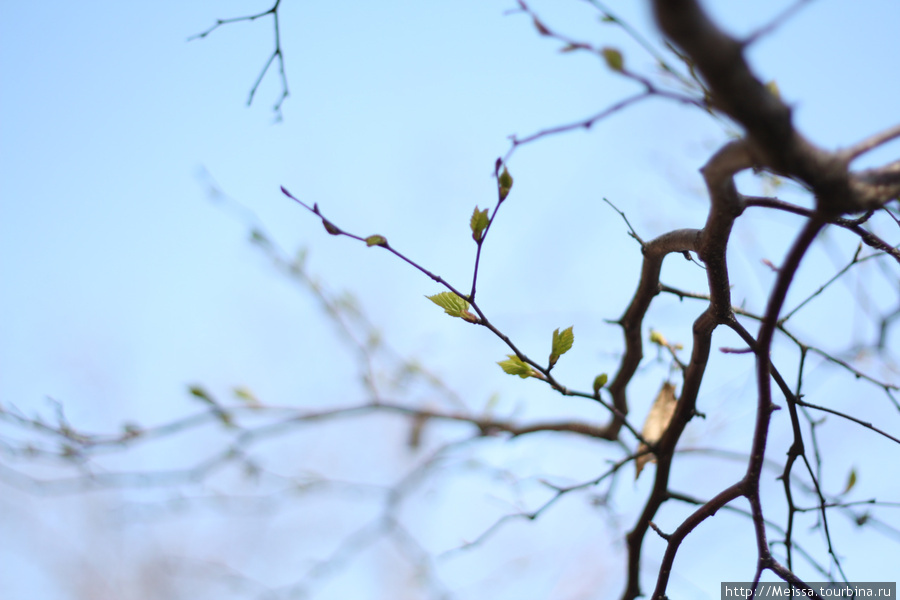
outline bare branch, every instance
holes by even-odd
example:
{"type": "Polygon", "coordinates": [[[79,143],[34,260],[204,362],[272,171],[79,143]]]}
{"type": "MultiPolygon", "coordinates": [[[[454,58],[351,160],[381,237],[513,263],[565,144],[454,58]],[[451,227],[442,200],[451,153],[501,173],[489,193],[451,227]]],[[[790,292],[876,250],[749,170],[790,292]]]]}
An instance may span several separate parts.
{"type": "Polygon", "coordinates": [[[188,41],[196,39],[203,39],[221,26],[244,21],[252,22],[257,19],[271,15],[273,19],[274,35],[274,48],[254,83],[249,93],[247,105],[250,106],[261,83],[273,62],[277,59],[279,64],[279,70],[282,87],[282,93],[272,109],[276,114],[276,120],[280,121],[282,117],[281,107],[289,95],[289,91],[284,62],[284,58],[281,43],[279,7],[282,0],[275,0],[273,6],[265,11],[250,15],[225,19],[218,19],[212,27],[196,35],[189,37],[188,41]]]}
{"type": "Polygon", "coordinates": [[[784,9],[780,14],[775,17],[767,24],[758,29],[744,40],[744,44],[748,46],[754,43],[763,37],[769,35],[795,15],[812,0],[796,0],[794,3],[784,9]]]}
{"type": "Polygon", "coordinates": [[[900,137],[900,124],[882,131],[840,152],[843,158],[849,162],[870,151],[882,145],[900,137]]]}
{"type": "Polygon", "coordinates": [[[697,0],[654,0],[653,5],[659,28],[696,63],[713,93],[713,105],[743,126],[752,145],[755,162],[775,173],[794,178],[806,184],[815,193],[818,209],[830,217],[880,207],[898,194],[894,185],[873,185],[862,176],[850,174],[848,157],[841,153],[828,152],[817,147],[798,132],[793,126],[791,109],[756,77],[744,57],[745,44],[727,34],[711,21],[697,0]]]}

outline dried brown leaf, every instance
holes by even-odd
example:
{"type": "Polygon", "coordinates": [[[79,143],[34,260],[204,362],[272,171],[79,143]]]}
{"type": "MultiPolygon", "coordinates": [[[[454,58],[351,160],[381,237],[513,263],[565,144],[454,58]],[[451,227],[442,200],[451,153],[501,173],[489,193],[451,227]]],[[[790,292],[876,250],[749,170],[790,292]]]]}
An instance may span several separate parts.
{"type": "MultiPolygon", "coordinates": [[[[671,422],[676,406],[675,385],[665,381],[645,420],[642,430],[642,436],[647,442],[654,443],[660,440],[671,422]]],[[[636,458],[635,465],[636,470],[635,479],[639,476],[645,465],[649,462],[655,462],[655,456],[651,453],[646,453],[636,458]]],[[[646,452],[648,448],[647,444],[641,443],[638,448],[638,452],[646,452]]]]}

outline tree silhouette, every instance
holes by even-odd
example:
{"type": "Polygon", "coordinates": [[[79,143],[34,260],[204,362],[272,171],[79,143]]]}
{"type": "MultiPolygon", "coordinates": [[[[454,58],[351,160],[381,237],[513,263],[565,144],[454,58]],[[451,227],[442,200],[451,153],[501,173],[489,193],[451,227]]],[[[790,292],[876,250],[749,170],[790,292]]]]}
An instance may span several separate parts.
{"type": "MultiPolygon", "coordinates": [[[[846,522],[900,539],[891,511],[900,499],[850,499],[861,476],[890,477],[890,462],[900,442],[897,368],[891,331],[900,311],[900,161],[854,169],[856,162],[900,137],[900,125],[882,130],[848,147],[829,151],[798,130],[791,105],[754,71],[747,54],[791,19],[808,1],[796,2],[748,36],[736,37],[720,28],[701,4],[692,0],[653,0],[660,44],[643,36],[602,2],[588,0],[592,16],[620,31],[648,56],[654,68],[633,67],[631,57],[618,49],[568,35],[526,2],[519,0],[509,15],[527,20],[563,54],[587,55],[601,61],[610,77],[623,79],[637,89],[593,115],[510,139],[507,153],[485,168],[492,171],[496,196],[475,208],[460,243],[475,244],[471,273],[463,281],[443,275],[392,243],[387,222],[359,233],[330,214],[332,207],[285,183],[281,193],[320,221],[334,243],[356,242],[359,252],[384,252],[432,281],[429,298],[460,328],[470,326],[487,331],[498,349],[496,378],[515,375],[560,397],[559,417],[522,420],[454,393],[454,382],[439,370],[393,352],[356,302],[332,291],[309,272],[306,262],[279,247],[272,234],[210,178],[209,192],[249,228],[254,246],[316,302],[350,350],[367,398],[357,402],[331,401],[324,409],[276,405],[236,387],[233,398],[225,401],[199,383],[188,388],[205,410],[156,426],[129,425],[111,434],[82,433],[59,409],[52,421],[5,407],[1,416],[16,429],[30,431],[31,440],[6,443],[16,460],[55,456],[81,469],[74,476],[40,480],[18,469],[4,469],[6,482],[46,494],[53,491],[162,486],[164,488],[221,479],[221,472],[242,472],[245,478],[223,496],[193,498],[268,511],[266,507],[323,494],[331,500],[311,505],[322,520],[334,523],[328,546],[299,575],[252,583],[261,598],[319,591],[319,586],[369,558],[366,552],[388,541],[399,562],[419,577],[421,594],[429,597],[487,597],[486,591],[467,593],[444,565],[460,557],[481,556],[518,521],[534,526],[566,510],[568,498],[588,498],[592,509],[610,518],[610,529],[621,533],[619,563],[605,566],[603,581],[576,582],[571,596],[665,599],[684,565],[715,551],[687,545],[714,521],[727,520],[750,582],[783,581],[817,596],[811,581],[852,582],[854,573],[845,567],[841,540],[846,522]],[[557,370],[585,345],[577,322],[545,332],[546,347],[518,341],[483,290],[504,286],[484,277],[482,259],[492,253],[517,251],[493,244],[521,186],[515,159],[523,148],[578,130],[590,130],[649,100],[704,114],[716,121],[731,137],[709,153],[701,169],[707,203],[705,222],[646,238],[632,225],[632,210],[602,198],[636,244],[631,248],[608,248],[601,262],[630,251],[643,258],[632,280],[606,282],[607,287],[632,290],[627,305],[601,308],[622,315],[609,320],[622,335],[598,343],[615,356],[614,368],[586,373],[557,370]],[[735,301],[734,283],[753,276],[733,264],[742,248],[732,232],[753,213],[794,215],[794,234],[757,299],[735,301]],[[106,453],[214,426],[215,452],[179,471],[101,473],[87,467],[106,453]],[[726,417],[708,397],[728,371],[753,363],[755,405],[739,416],[740,450],[689,436],[689,425],[726,417]],[[531,439],[529,458],[571,456],[565,446],[598,443],[607,462],[590,465],[591,477],[500,467],[490,457],[493,441],[531,439]],[[286,475],[265,458],[267,444],[287,437],[310,452],[320,443],[342,457],[300,466],[286,475]],[[828,447],[835,436],[879,439],[877,456],[854,455],[858,468],[829,472],[828,447]],[[826,295],[855,275],[867,282],[852,290],[857,309],[828,310],[795,327],[819,296],[826,295]],[[459,499],[502,486],[515,501],[457,517],[459,499]],[[841,348],[834,324],[863,313],[874,335],[856,347],[841,348]],[[665,299],[691,314],[690,330],[678,323],[651,324],[651,309],[665,299]],[[854,382],[865,409],[836,397],[816,381],[828,376],[854,382]],[[434,490],[457,477],[469,476],[460,495],[428,505],[434,490]],[[685,284],[663,278],[663,262],[680,261],[693,269],[685,284]],[[638,379],[660,390],[650,406],[634,394],[638,379]],[[457,519],[479,523],[473,536],[455,531],[457,519]],[[704,460],[704,469],[675,473],[693,460],[704,460]],[[742,194],[745,186],[787,194],[742,194]],[[636,512],[623,509],[622,497],[637,503],[636,512]],[[841,258],[831,266],[818,252],[841,258]]],[[[276,58],[283,88],[274,109],[280,120],[288,86],[279,23],[280,0],[266,11],[220,20],[197,36],[204,39],[223,25],[271,18],[275,28],[274,49],[249,93],[251,103],[276,58]]],[[[468,345],[487,342],[474,328],[465,329],[468,345]]],[[[654,199],[651,210],[665,214],[666,202],[654,199]]],[[[314,526],[307,518],[294,529],[314,526]]]]}

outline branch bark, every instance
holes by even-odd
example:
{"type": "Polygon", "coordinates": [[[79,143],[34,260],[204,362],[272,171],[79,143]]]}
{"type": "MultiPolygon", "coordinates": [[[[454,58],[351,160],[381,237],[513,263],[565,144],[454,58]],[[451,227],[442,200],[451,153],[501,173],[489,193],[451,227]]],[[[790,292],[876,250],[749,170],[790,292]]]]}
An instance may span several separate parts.
{"type": "Polygon", "coordinates": [[[753,156],[756,164],[778,174],[798,180],[809,187],[815,194],[819,211],[828,218],[878,208],[900,195],[900,165],[894,163],[859,173],[849,171],[851,159],[897,134],[895,127],[871,138],[874,142],[857,144],[847,152],[829,152],[813,144],[794,127],[791,108],[767,88],[751,69],[744,57],[745,42],[739,41],[722,30],[710,19],[696,0],[653,0],[653,8],[659,29],[692,60],[706,81],[712,94],[712,105],[742,126],[752,145],[753,156]]]}

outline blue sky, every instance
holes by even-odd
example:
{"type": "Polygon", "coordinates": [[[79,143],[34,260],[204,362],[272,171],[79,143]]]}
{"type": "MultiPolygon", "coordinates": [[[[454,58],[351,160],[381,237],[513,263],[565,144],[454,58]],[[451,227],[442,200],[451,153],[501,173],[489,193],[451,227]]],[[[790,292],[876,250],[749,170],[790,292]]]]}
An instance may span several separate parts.
{"type": "MultiPolygon", "coordinates": [[[[267,73],[249,109],[246,96],[273,46],[270,19],[222,27],[203,40],[186,41],[220,19],[267,9],[267,2],[169,3],[43,3],[41,12],[24,3],[3,3],[0,33],[0,402],[29,414],[52,414],[49,398],[62,402],[71,421],[92,432],[116,430],[124,422],[157,423],[198,410],[186,387],[197,382],[225,398],[235,386],[246,386],[268,404],[323,407],[360,394],[347,354],[312,300],[290,283],[248,242],[248,221],[226,203],[210,201],[209,179],[249,210],[277,243],[291,253],[307,248],[309,269],[335,290],[350,290],[396,349],[430,364],[475,408],[497,393],[504,411],[525,417],[567,414],[604,420],[594,407],[565,402],[539,386],[504,376],[494,363],[506,353],[499,340],[443,316],[422,296],[440,291],[433,282],[381,251],[328,236],[318,221],[279,193],[279,185],[321,208],[336,224],[359,235],[382,233],[399,249],[452,282],[469,282],[474,251],[467,225],[473,208],[492,205],[492,162],[509,149],[509,137],[584,118],[636,90],[588,55],[557,53],[559,43],[539,37],[524,15],[503,15],[515,2],[361,4],[284,2],[281,20],[290,96],[283,106],[283,122],[273,123],[272,105],[281,93],[277,70],[267,73]]],[[[718,123],[697,111],[653,99],[585,131],[556,136],[518,149],[509,164],[516,183],[484,249],[479,299],[494,321],[526,351],[541,355],[553,328],[575,325],[577,351],[557,371],[577,388],[587,388],[596,372],[614,370],[620,335],[603,320],[619,317],[633,291],[640,251],[603,197],[617,203],[645,239],[676,227],[700,227],[706,206],[697,169],[728,136],[718,123]]],[[[891,76],[900,7],[890,0],[855,3],[818,0],[752,48],[750,55],[762,78],[776,80],[804,132],[826,148],[845,146],[897,121],[898,79],[891,76]]],[[[772,277],[759,260],[778,262],[799,220],[749,213],[735,231],[735,300],[759,310],[772,277]]],[[[709,421],[692,432],[695,444],[710,438],[726,446],[750,414],[750,364],[716,356],[722,375],[704,384],[709,421]]],[[[621,48],[633,69],[652,74],[652,60],[614,27],[599,25],[592,7],[575,1],[533,3],[548,25],[573,37],[621,48]]],[[[837,352],[872,335],[865,315],[851,312],[852,288],[841,288],[812,305],[797,331],[816,336],[835,314],[853,313],[825,342],[837,352]]],[[[15,493],[0,501],[8,528],[22,539],[41,529],[49,539],[80,539],[63,521],[29,512],[27,497],[15,493]]],[[[778,14],[785,2],[715,4],[710,10],[732,31],[745,34],[778,14]]],[[[18,593],[54,573],[36,544],[0,572],[0,587],[18,593]]],[[[817,286],[853,254],[854,240],[837,234],[828,248],[815,254],[800,280],[817,286]]],[[[647,320],[673,340],[686,342],[696,310],[668,299],[647,320]]],[[[896,300],[896,290],[872,269],[856,280],[882,309],[896,300]]],[[[666,373],[666,366],[651,363],[632,391],[645,411],[666,373]]],[[[853,573],[856,579],[887,577],[880,537],[858,541],[876,549],[853,573]]],[[[703,273],[675,258],[663,273],[666,281],[700,289],[703,273]]],[[[641,2],[610,6],[652,40],[658,40],[641,2]]],[[[836,487],[853,462],[837,441],[836,487]]],[[[500,461],[527,460],[530,446],[499,450],[500,461]]],[[[824,369],[818,391],[848,383],[824,369]]],[[[49,583],[45,598],[77,598],[57,583],[49,583]]],[[[896,143],[868,159],[876,163],[897,155],[896,143]]],[[[163,464],[169,456],[146,453],[141,465],[163,464]]],[[[742,178],[742,191],[755,194],[760,184],[742,178]]],[[[810,202],[787,185],[785,198],[810,202]]],[[[715,346],[738,345],[727,333],[715,346]]],[[[874,389],[866,388],[877,407],[884,403],[874,389]]],[[[636,503],[647,481],[634,489],[636,503]]]]}

